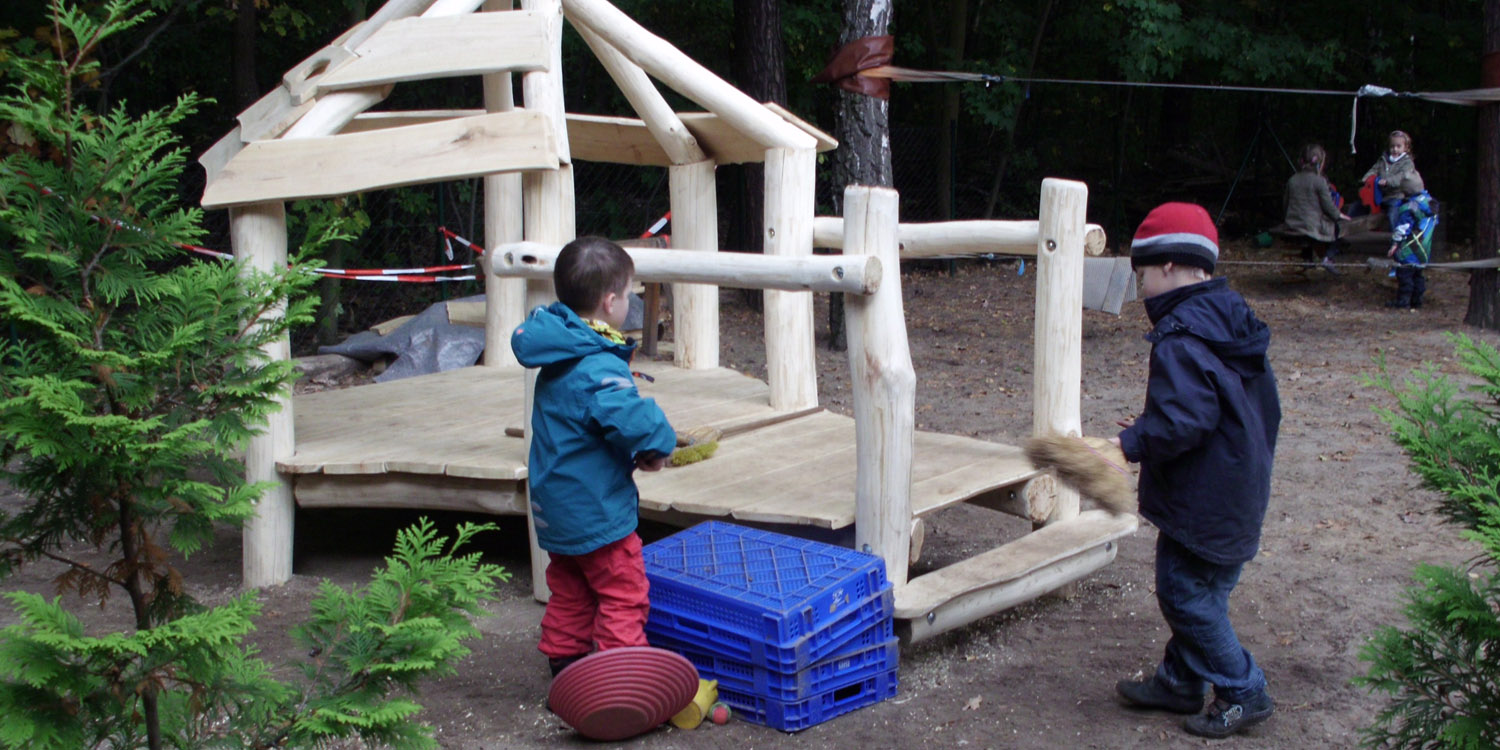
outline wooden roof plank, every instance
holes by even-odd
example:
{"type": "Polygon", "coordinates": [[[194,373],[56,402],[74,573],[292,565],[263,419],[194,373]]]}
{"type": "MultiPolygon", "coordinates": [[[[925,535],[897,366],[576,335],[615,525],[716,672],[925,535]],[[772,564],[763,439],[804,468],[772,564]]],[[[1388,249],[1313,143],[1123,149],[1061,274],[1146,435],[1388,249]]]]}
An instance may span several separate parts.
{"type": "Polygon", "coordinates": [[[439,17],[417,17],[400,19],[384,25],[355,50],[356,57],[315,81],[320,90],[336,90],[407,81],[511,71],[546,70],[550,48],[546,23],[540,14],[528,11],[498,11],[439,17]]]}
{"type": "Polygon", "coordinates": [[[518,110],[363,133],[250,143],[225,166],[216,180],[208,185],[202,202],[205,208],[269,201],[344,195],[361,191],[515,171],[556,169],[559,162],[553,129],[542,114],[524,110],[518,110]]]}

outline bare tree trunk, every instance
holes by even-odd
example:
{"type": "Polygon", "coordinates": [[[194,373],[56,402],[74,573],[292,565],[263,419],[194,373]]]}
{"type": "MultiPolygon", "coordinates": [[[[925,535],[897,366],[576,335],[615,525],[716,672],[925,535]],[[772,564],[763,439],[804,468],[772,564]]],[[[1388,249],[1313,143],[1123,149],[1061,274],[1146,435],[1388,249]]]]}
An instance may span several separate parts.
{"type": "MultiPolygon", "coordinates": [[[[316,314],[316,341],[323,346],[337,343],[340,335],[339,324],[342,295],[342,283],[340,279],[326,276],[319,280],[319,305],[316,314]]],[[[349,242],[340,240],[329,244],[324,262],[330,267],[341,268],[353,257],[352,248],[349,242]]],[[[349,3],[347,19],[351,26],[366,19],[366,3],[362,0],[349,3]]],[[[357,204],[358,197],[352,197],[341,204],[348,207],[351,212],[357,204]]],[[[470,226],[467,236],[475,236],[470,226]]]]}
{"type": "MultiPolygon", "coordinates": [[[[1473,259],[1487,259],[1500,255],[1500,103],[1484,103],[1479,106],[1478,119],[1476,210],[1475,240],[1473,250],[1473,259]]],[[[1494,268],[1474,271],[1470,278],[1470,296],[1465,323],[1489,329],[1500,329],[1500,276],[1494,268]]],[[[1481,87],[1500,87],[1500,0],[1485,0],[1483,15],[1483,40],[1481,64],[1481,87]]]]}
{"type": "MultiPolygon", "coordinates": [[[[1014,148],[1016,133],[1020,126],[1022,116],[1028,97],[1020,100],[1017,104],[1011,127],[1007,133],[987,200],[984,215],[985,220],[993,218],[997,202],[1014,148]]],[[[1033,41],[1025,76],[1028,78],[1033,77],[1041,43],[1044,38],[1054,0],[1044,0],[1033,41]]]]}
{"type": "MultiPolygon", "coordinates": [[[[787,103],[784,48],[781,18],[781,0],[733,0],[734,51],[731,71],[741,89],[757,101],[787,103]]],[[[747,163],[738,168],[739,178],[736,190],[726,192],[739,198],[736,209],[728,213],[732,218],[731,234],[736,249],[759,253],[762,248],[762,228],[764,208],[764,166],[760,163],[747,163]]],[[[742,289],[744,299],[753,309],[760,310],[763,298],[761,290],[742,289]]]]}
{"type": "Polygon", "coordinates": [[[256,78],[256,59],[255,50],[257,30],[257,21],[255,0],[237,0],[235,7],[234,35],[232,60],[233,70],[233,86],[236,108],[242,111],[259,99],[260,91],[256,78]]]}
{"type": "MultiPolygon", "coordinates": [[[[837,122],[835,136],[841,145],[834,153],[834,199],[838,213],[842,214],[842,189],[851,184],[891,187],[893,183],[889,131],[889,108],[886,100],[840,90],[837,122]]],[[[843,0],[843,28],[840,39],[841,46],[863,37],[885,35],[893,12],[891,0],[843,0]]],[[[846,348],[843,296],[836,293],[830,296],[829,321],[830,332],[829,347],[838,351],[846,348]]]]}
{"type": "MultiPolygon", "coordinates": [[[[955,219],[954,194],[954,173],[957,125],[960,108],[961,86],[949,84],[942,87],[942,105],[940,113],[936,170],[936,185],[938,193],[939,218],[949,220],[955,219]]],[[[966,53],[967,22],[968,18],[968,0],[951,0],[944,44],[944,69],[960,70],[966,53]]]]}

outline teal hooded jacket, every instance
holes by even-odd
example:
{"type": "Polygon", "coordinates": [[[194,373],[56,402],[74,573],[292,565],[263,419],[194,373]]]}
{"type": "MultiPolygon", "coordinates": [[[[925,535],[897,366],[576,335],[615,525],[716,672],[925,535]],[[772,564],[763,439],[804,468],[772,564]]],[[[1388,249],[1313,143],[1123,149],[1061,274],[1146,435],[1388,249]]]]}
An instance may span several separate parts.
{"type": "Polygon", "coordinates": [[[632,476],[637,455],[670,454],[676,443],[674,430],[655,400],[640,396],[628,364],[634,346],[614,344],[592,329],[571,309],[559,302],[533,310],[526,321],[514,330],[510,345],[523,366],[538,368],[531,424],[532,440],[528,460],[529,494],[538,541],[543,550],[566,555],[585,554],[630,535],[637,527],[639,495],[632,476]]]}

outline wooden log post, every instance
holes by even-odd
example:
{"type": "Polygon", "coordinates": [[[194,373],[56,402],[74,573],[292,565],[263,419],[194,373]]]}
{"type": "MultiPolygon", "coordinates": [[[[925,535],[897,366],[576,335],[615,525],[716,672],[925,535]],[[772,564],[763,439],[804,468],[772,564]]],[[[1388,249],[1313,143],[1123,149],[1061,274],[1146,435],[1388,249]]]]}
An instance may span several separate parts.
{"type": "MultiPolygon", "coordinates": [[[[625,252],[632,257],[638,280],[649,282],[669,282],[760,289],[871,294],[879,287],[885,272],[884,265],[874,256],[817,255],[781,256],[745,253],[700,252],[693,248],[686,250],[626,247],[625,252]]],[[[498,247],[493,252],[493,273],[504,276],[517,276],[530,279],[551,279],[561,247],[554,244],[522,242],[498,247]]]]}
{"type": "MultiPolygon", "coordinates": [[[[573,18],[573,25],[610,75],[672,163],[669,174],[673,246],[711,252],[718,250],[715,166],[642,69],[580,19],[573,18]]],[[[673,287],[674,360],[678,366],[688,369],[712,369],[719,365],[719,341],[718,288],[703,285],[678,284],[673,287]]],[[[647,334],[647,341],[654,341],[652,332],[647,334]]],[[[655,317],[647,316],[648,326],[655,317]]]]}
{"type": "MultiPolygon", "coordinates": [[[[561,44],[563,15],[560,0],[522,0],[522,8],[546,16],[551,60],[548,71],[536,71],[523,74],[523,98],[525,107],[546,114],[556,131],[560,166],[555,170],[525,172],[522,179],[523,235],[527,240],[551,244],[565,244],[575,238],[574,187],[563,99],[561,44]]],[[[528,504],[528,524],[533,594],[537,601],[545,602],[551,595],[544,576],[550,558],[537,543],[534,517],[528,504]]],[[[551,280],[533,280],[527,281],[526,310],[555,301],[555,292],[551,280]]],[[[524,421],[528,455],[532,437],[530,428],[535,388],[536,370],[529,370],[526,377],[524,421]]]]}
{"type": "MultiPolygon", "coordinates": [[[[902,259],[938,258],[992,254],[1023,256],[1035,255],[1038,246],[1039,222],[1034,220],[966,220],[947,222],[904,223],[897,228],[902,259]]],[[[814,218],[814,246],[840,250],[844,234],[842,217],[821,217],[814,218]]],[[[1106,247],[1105,232],[1099,225],[1088,224],[1085,233],[1085,252],[1090,257],[1102,255],[1106,247]]]]}
{"type": "Polygon", "coordinates": [[[897,589],[906,584],[912,546],[911,482],[916,379],[909,349],[900,282],[897,234],[898,193],[888,188],[849,186],[845,191],[845,255],[873,255],[891,269],[873,295],[851,295],[847,301],[848,349],[856,430],[857,477],[856,482],[856,548],[881,556],[885,562],[887,577],[897,589]]]}
{"type": "MultiPolygon", "coordinates": [[[[509,344],[510,333],[523,322],[527,312],[526,301],[527,287],[524,279],[499,277],[491,273],[485,273],[485,344],[483,364],[490,367],[519,366],[509,344]]],[[[485,231],[485,248],[490,249],[522,239],[522,176],[516,172],[485,176],[483,183],[485,231]]],[[[495,73],[483,76],[482,83],[486,110],[490,112],[514,110],[513,76],[509,73],[495,73]]],[[[514,0],[488,0],[483,8],[487,11],[505,11],[514,8],[514,0]]],[[[482,268],[489,269],[492,260],[486,256],[481,263],[482,268]]]]}
{"type": "MultiPolygon", "coordinates": [[[[255,515],[248,519],[242,531],[243,546],[242,569],[243,585],[253,587],[278,585],[290,579],[292,573],[295,508],[291,478],[277,472],[276,462],[291,458],[295,444],[293,403],[289,391],[276,397],[281,409],[269,414],[264,432],[251,437],[245,453],[246,478],[248,482],[274,482],[258,499],[255,515]]],[[[248,205],[230,209],[230,232],[234,254],[246,272],[272,273],[284,270],[287,262],[287,233],[284,204],[278,202],[248,205]]],[[[266,357],[274,362],[290,359],[289,338],[284,336],[262,347],[266,357]]],[[[267,312],[265,316],[280,316],[285,310],[280,307],[267,312]]]]}
{"type": "MultiPolygon", "coordinates": [[[[813,307],[811,293],[767,290],[764,295],[765,342],[771,408],[783,411],[810,408],[818,404],[815,354],[813,336],[813,307]]],[[[771,148],[766,151],[764,180],[766,193],[763,229],[763,248],[766,255],[810,255],[812,251],[812,224],[814,205],[816,152],[810,148],[771,148]]]]}
{"type": "MultiPolygon", "coordinates": [[[[1079,182],[1049,178],[1042,183],[1037,252],[1037,294],[1034,340],[1035,351],[1034,370],[1033,435],[1081,435],[1081,351],[1085,216],[1087,204],[1087,186],[1079,182]]],[[[1058,483],[1053,507],[1046,525],[1078,517],[1080,498],[1077,491],[1058,483]]]]}
{"type": "MultiPolygon", "coordinates": [[[[676,252],[706,252],[716,254],[719,248],[715,164],[711,159],[690,164],[676,165],[669,168],[669,183],[672,217],[671,240],[676,252]]],[[[674,360],[678,366],[688,369],[712,369],[719,366],[719,287],[701,284],[674,284],[672,288],[674,360]]]]}

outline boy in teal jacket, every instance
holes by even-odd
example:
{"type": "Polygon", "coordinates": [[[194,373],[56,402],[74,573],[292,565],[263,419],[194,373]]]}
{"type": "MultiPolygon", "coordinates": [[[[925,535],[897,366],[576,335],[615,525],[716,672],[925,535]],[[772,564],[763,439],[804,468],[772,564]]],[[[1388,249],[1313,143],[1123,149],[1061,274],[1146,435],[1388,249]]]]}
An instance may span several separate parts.
{"type": "Polygon", "coordinates": [[[649,610],[648,587],[637,528],[639,498],[632,471],[661,469],[675,446],[675,433],[658,404],[636,391],[629,365],[634,346],[618,331],[628,311],[628,292],[634,271],[632,259],[617,245],[599,237],[575,239],[562,249],[554,267],[554,282],[560,302],[536,308],[512,336],[511,347],[522,365],[539,369],[535,387],[528,466],[531,509],[539,545],[551,555],[545,577],[551,592],[541,624],[540,651],[547,656],[553,675],[594,650],[647,645],[643,630],[649,610]]]}

